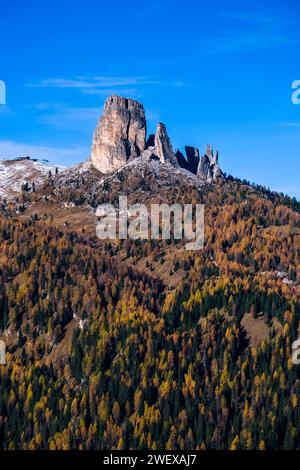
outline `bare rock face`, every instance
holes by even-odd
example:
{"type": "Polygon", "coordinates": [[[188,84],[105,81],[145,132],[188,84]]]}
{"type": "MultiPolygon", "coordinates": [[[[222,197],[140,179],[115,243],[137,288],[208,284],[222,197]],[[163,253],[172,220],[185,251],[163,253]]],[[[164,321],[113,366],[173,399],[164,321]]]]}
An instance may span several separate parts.
{"type": "Polygon", "coordinates": [[[205,155],[201,157],[198,167],[197,174],[200,178],[210,181],[214,180],[221,176],[222,176],[222,172],[219,166],[218,161],[218,152],[214,153],[211,146],[207,145],[206,151],[205,155]]]}
{"type": "Polygon", "coordinates": [[[205,155],[200,158],[199,150],[195,147],[185,146],[186,157],[178,150],[174,152],[165,124],[159,123],[155,135],[150,135],[146,142],[146,125],[145,112],[142,104],[134,100],[112,95],[106,100],[103,114],[99,121],[94,133],[92,150],[90,159],[88,163],[92,165],[104,174],[117,170],[133,159],[137,158],[141,160],[155,160],[176,168],[181,168],[196,175],[202,180],[211,181],[223,175],[218,163],[218,152],[214,153],[211,146],[207,146],[205,155]]]}
{"type": "Polygon", "coordinates": [[[197,174],[197,170],[199,163],[200,158],[199,151],[197,148],[189,146],[185,146],[185,148],[188,164],[188,170],[193,173],[196,174],[197,174]]]}
{"type": "Polygon", "coordinates": [[[210,161],[207,155],[205,155],[200,158],[199,167],[198,165],[197,175],[201,178],[206,180],[211,178],[210,169],[210,161]]]}
{"type": "Polygon", "coordinates": [[[177,149],[175,152],[175,155],[180,168],[182,168],[188,170],[188,163],[186,159],[180,150],[177,149]]]}
{"type": "Polygon", "coordinates": [[[146,144],[146,149],[150,147],[154,147],[155,145],[155,134],[150,134],[147,139],[146,144]]]}
{"type": "Polygon", "coordinates": [[[162,123],[159,123],[156,130],[155,139],[155,149],[159,159],[163,163],[171,163],[173,166],[178,167],[178,163],[174,153],[172,145],[169,137],[166,130],[166,126],[162,123]]]}
{"type": "Polygon", "coordinates": [[[91,162],[97,169],[103,173],[108,173],[118,169],[122,166],[131,158],[135,158],[141,155],[145,148],[146,134],[146,122],[144,109],[142,104],[134,100],[116,96],[111,96],[106,100],[103,114],[99,121],[94,133],[93,143],[91,155],[91,162]]]}

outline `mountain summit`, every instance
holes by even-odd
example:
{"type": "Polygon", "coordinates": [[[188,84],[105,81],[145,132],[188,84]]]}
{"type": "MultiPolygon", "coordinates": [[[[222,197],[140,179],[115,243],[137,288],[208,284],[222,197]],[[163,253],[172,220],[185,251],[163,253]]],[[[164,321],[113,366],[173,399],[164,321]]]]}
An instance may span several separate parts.
{"type": "Polygon", "coordinates": [[[98,123],[94,133],[91,161],[96,168],[103,173],[109,173],[123,166],[130,158],[134,158],[140,156],[145,149],[146,133],[146,124],[145,113],[143,105],[136,101],[117,96],[111,96],[106,101],[104,107],[104,112],[98,123]]]}
{"type": "Polygon", "coordinates": [[[214,153],[211,146],[207,146],[206,154],[201,158],[197,148],[185,146],[187,159],[180,151],[174,151],[164,123],[158,123],[155,135],[150,135],[147,140],[145,111],[142,103],[131,99],[113,95],[106,100],[104,107],[104,112],[97,125],[94,134],[90,161],[93,166],[102,173],[110,173],[122,167],[134,159],[139,158],[146,160],[158,160],[162,163],[186,170],[196,175],[203,180],[211,181],[223,175],[218,163],[218,152],[214,153]]]}
{"type": "Polygon", "coordinates": [[[111,178],[116,178],[119,171],[124,172],[123,176],[126,180],[130,189],[134,180],[142,175],[151,174],[157,183],[163,182],[162,187],[166,187],[166,180],[176,185],[186,182],[193,182],[194,187],[212,182],[223,175],[218,162],[218,152],[214,152],[211,146],[207,146],[204,156],[200,156],[200,151],[194,146],[185,146],[185,156],[181,151],[174,148],[164,123],[159,122],[156,129],[156,133],[147,136],[147,125],[143,104],[135,100],[114,95],[107,98],[104,105],[104,111],[94,131],[92,148],[90,158],[83,162],[70,168],[54,165],[44,160],[38,160],[27,157],[20,157],[13,160],[0,160],[0,196],[10,200],[17,196],[24,190],[40,189],[54,173],[59,175],[55,183],[68,187],[84,173],[90,182],[107,184],[111,178]]]}

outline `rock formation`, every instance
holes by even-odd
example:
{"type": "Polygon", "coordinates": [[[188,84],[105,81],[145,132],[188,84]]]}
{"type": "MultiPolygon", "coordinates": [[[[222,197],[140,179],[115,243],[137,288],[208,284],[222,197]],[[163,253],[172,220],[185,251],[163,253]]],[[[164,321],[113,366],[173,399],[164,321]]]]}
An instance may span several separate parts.
{"type": "Polygon", "coordinates": [[[106,100],[103,114],[99,121],[94,133],[93,144],[90,161],[93,166],[103,173],[110,173],[125,165],[128,161],[137,158],[144,160],[156,160],[164,164],[168,164],[178,168],[182,168],[198,176],[203,180],[211,181],[222,175],[218,162],[218,153],[213,153],[212,147],[208,145],[204,156],[200,158],[199,151],[196,147],[186,146],[185,148],[187,159],[178,149],[175,153],[164,124],[159,123],[155,135],[151,134],[146,141],[146,125],[145,112],[142,104],[134,100],[112,95],[106,100]]]}
{"type": "Polygon", "coordinates": [[[211,146],[207,145],[206,151],[205,155],[201,157],[198,167],[197,174],[200,178],[210,181],[214,180],[220,176],[222,176],[222,172],[219,166],[218,161],[218,152],[214,153],[211,146]]]}
{"type": "Polygon", "coordinates": [[[149,147],[154,147],[155,145],[155,134],[150,134],[147,139],[146,146],[146,150],[149,147]]]}
{"type": "Polygon", "coordinates": [[[178,163],[174,153],[172,145],[169,137],[166,130],[166,126],[162,123],[159,123],[156,130],[155,139],[155,149],[160,161],[163,163],[170,163],[174,166],[178,167],[178,163]]]}
{"type": "Polygon", "coordinates": [[[184,169],[188,170],[188,163],[186,159],[180,150],[177,149],[175,152],[175,156],[180,167],[184,169]]]}
{"type": "Polygon", "coordinates": [[[94,133],[91,161],[96,168],[103,173],[107,173],[116,170],[122,166],[131,158],[135,158],[141,155],[145,148],[146,134],[146,122],[144,109],[142,104],[134,100],[116,96],[111,96],[106,100],[103,114],[99,121],[94,133]]]}
{"type": "Polygon", "coordinates": [[[189,146],[185,146],[186,155],[187,155],[188,166],[188,170],[193,173],[196,174],[197,174],[197,169],[199,164],[200,158],[199,151],[197,148],[189,146]]]}

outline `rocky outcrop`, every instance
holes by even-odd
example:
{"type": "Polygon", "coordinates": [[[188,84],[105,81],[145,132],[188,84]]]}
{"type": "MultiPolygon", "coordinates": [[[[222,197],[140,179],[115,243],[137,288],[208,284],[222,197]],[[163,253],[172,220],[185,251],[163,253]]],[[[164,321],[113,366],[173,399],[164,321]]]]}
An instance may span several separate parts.
{"type": "Polygon", "coordinates": [[[198,176],[203,180],[211,181],[222,175],[218,162],[218,153],[213,153],[212,147],[208,145],[204,156],[200,158],[199,150],[195,147],[185,146],[186,157],[178,150],[174,151],[164,123],[159,123],[155,135],[151,134],[146,141],[146,125],[145,112],[142,104],[134,100],[112,95],[105,101],[104,112],[97,125],[94,134],[90,163],[103,173],[109,173],[115,171],[133,159],[138,158],[145,160],[156,160],[162,163],[186,170],[198,176]]]}
{"type": "Polygon", "coordinates": [[[145,148],[146,134],[146,122],[144,109],[142,104],[136,101],[117,96],[111,96],[105,101],[104,112],[94,132],[93,145],[91,155],[91,162],[97,169],[103,173],[108,173],[117,169],[124,165],[130,158],[135,158],[141,155],[145,148]]]}
{"type": "Polygon", "coordinates": [[[179,167],[183,168],[184,169],[188,170],[188,163],[186,159],[181,151],[177,149],[175,152],[175,156],[177,160],[179,167]]]}
{"type": "Polygon", "coordinates": [[[186,146],[185,148],[187,159],[178,149],[175,153],[176,158],[180,167],[186,169],[192,173],[197,175],[203,180],[211,181],[214,180],[220,176],[222,176],[222,172],[219,166],[218,161],[218,152],[214,153],[212,147],[209,145],[207,145],[205,155],[200,158],[199,151],[196,147],[186,146]]]}
{"type": "Polygon", "coordinates": [[[219,166],[218,161],[218,152],[214,153],[211,146],[207,145],[206,151],[205,155],[201,157],[198,167],[197,171],[197,175],[202,179],[209,181],[214,180],[221,176],[222,176],[222,172],[219,166]]]}
{"type": "Polygon", "coordinates": [[[154,147],[155,145],[155,134],[150,134],[147,139],[146,145],[146,149],[150,147],[154,147]]]}
{"type": "Polygon", "coordinates": [[[170,163],[174,166],[178,167],[177,159],[176,159],[171,142],[166,130],[166,126],[162,123],[159,123],[156,130],[155,139],[155,149],[160,161],[163,163],[170,163]]]}
{"type": "Polygon", "coordinates": [[[188,166],[188,170],[193,173],[196,174],[197,174],[197,169],[199,164],[200,158],[199,151],[197,148],[189,146],[185,146],[186,155],[187,155],[188,166]]]}

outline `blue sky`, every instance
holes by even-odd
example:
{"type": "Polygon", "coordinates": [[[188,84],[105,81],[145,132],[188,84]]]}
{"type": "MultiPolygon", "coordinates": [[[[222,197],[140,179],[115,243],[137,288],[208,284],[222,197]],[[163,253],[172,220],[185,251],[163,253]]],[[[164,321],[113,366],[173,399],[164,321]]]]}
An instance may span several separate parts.
{"type": "Polygon", "coordinates": [[[84,160],[89,155],[93,130],[101,113],[104,99],[111,94],[120,94],[140,100],[145,104],[149,131],[153,131],[158,121],[165,122],[174,147],[183,149],[184,145],[195,145],[203,152],[207,143],[219,150],[221,166],[227,173],[259,183],[300,198],[300,107],[291,103],[292,81],[300,79],[299,53],[300,49],[299,6],[298,1],[216,0],[212,2],[191,0],[179,1],[115,1],[87,0],[80,2],[62,0],[26,1],[1,0],[1,21],[0,34],[1,46],[0,79],[5,81],[7,86],[7,106],[0,105],[0,158],[27,155],[49,159],[54,162],[67,165],[84,160]]]}

